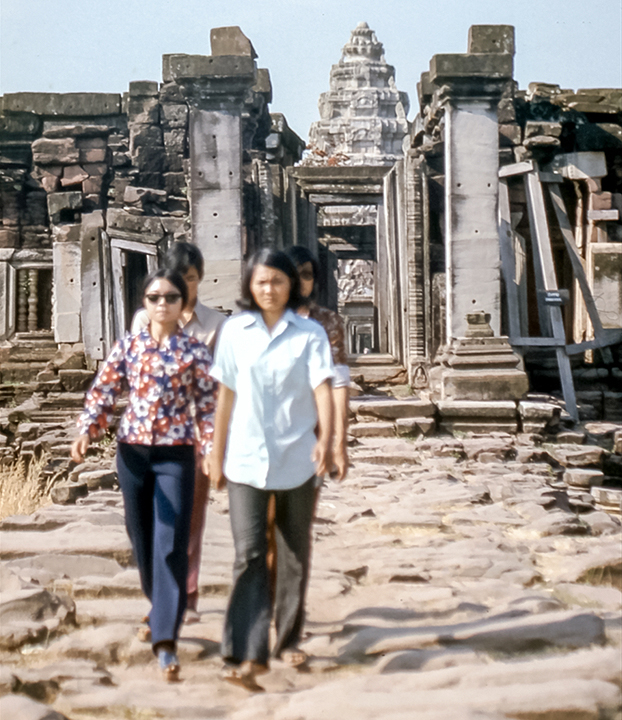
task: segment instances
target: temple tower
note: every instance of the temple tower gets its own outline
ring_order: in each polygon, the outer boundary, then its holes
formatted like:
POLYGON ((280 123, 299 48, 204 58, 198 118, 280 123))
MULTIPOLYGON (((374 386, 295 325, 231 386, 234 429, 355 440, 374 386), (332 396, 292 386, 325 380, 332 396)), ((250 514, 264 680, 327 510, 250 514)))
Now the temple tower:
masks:
POLYGON ((402 141, 408 130, 408 122, 406 118, 409 108, 408 95, 396 89, 394 67, 385 62, 383 47, 367 24, 362 21, 352 33, 350 40, 344 47, 340 61, 332 67, 330 74, 330 90, 320 96, 318 104, 321 119, 311 125, 309 136, 309 143, 315 151, 338 159, 336 164, 361 165, 391 165, 402 156, 402 141))

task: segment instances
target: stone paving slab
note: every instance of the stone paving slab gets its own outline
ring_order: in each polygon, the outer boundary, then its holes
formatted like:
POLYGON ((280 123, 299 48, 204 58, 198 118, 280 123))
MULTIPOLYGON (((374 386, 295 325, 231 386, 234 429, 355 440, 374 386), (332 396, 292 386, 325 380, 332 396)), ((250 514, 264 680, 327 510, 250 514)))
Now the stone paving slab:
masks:
POLYGON ((201 573, 200 622, 183 626, 179 647, 183 682, 169 686, 161 681, 150 647, 135 636, 149 604, 141 595, 124 528, 120 493, 111 489, 92 492, 75 506, 49 506, 26 518, 7 518, 0 527, 0 578, 4 590, 31 598, 29 612, 36 613, 42 587, 49 591, 48 605, 65 596, 76 604, 72 623, 57 623, 45 637, 20 630, 19 620, 11 616, 10 630, 26 644, 0 651, 0 694, 39 720, 42 711, 32 701, 41 699, 68 720, 170 718, 325 720, 345 716, 352 720, 412 720, 415 707, 417 720, 502 720, 519 717, 528 720, 615 720, 620 707, 619 661, 622 638, 622 537, 619 520, 598 510, 576 515, 559 483, 560 468, 541 460, 540 450, 523 439, 496 437, 459 440, 439 437, 414 441, 393 438, 366 438, 352 449, 353 466, 345 483, 326 482, 318 506, 303 648, 311 655, 305 672, 298 672, 276 660, 261 681, 267 692, 253 696, 218 679, 222 664, 218 652, 232 569, 233 553, 225 493, 212 493, 206 524, 201 573), (527 461, 512 458, 519 448, 527 461))

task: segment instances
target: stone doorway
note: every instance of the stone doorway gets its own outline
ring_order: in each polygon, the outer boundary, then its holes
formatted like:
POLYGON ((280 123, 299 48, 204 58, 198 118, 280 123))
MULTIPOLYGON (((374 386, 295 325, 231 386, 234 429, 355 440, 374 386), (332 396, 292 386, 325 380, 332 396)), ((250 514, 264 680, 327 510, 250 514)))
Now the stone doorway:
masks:
POLYGON ((149 273, 157 268, 157 246, 113 238, 110 243, 111 253, 113 296, 113 311, 114 335, 117 339, 123 336, 130 328, 133 316, 142 304, 142 287, 144 279, 149 273))

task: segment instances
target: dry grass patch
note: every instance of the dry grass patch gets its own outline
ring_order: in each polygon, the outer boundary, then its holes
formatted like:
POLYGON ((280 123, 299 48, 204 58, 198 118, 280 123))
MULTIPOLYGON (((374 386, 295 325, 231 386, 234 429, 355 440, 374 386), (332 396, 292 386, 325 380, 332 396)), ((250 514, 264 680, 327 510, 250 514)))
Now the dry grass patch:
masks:
POLYGON ((47 455, 43 454, 38 458, 32 459, 28 467, 22 458, 10 466, 0 468, 0 519, 17 514, 27 515, 32 513, 40 507, 50 503, 51 477, 46 481, 42 472, 48 461, 47 455))

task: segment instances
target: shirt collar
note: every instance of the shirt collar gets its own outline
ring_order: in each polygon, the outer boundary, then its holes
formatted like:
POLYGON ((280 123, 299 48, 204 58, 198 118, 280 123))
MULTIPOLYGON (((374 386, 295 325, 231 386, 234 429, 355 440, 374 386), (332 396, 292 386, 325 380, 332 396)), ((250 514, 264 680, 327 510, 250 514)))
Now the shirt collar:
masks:
POLYGON ((151 336, 148 324, 146 327, 142 329, 138 336, 144 344, 146 349, 165 349, 169 347, 176 349, 179 345, 180 342, 186 335, 181 327, 166 341, 160 347, 153 337, 151 336))
MULTIPOLYGON (((296 312, 289 308, 287 308, 278 322, 271 336, 274 337, 282 333, 286 326, 292 323, 296 324, 298 326, 300 325, 300 321, 305 319, 299 317, 296 312)), ((263 319, 260 311, 248 311, 245 315, 242 321, 242 325, 245 329, 255 325, 264 329, 267 331, 267 328, 263 319)))

